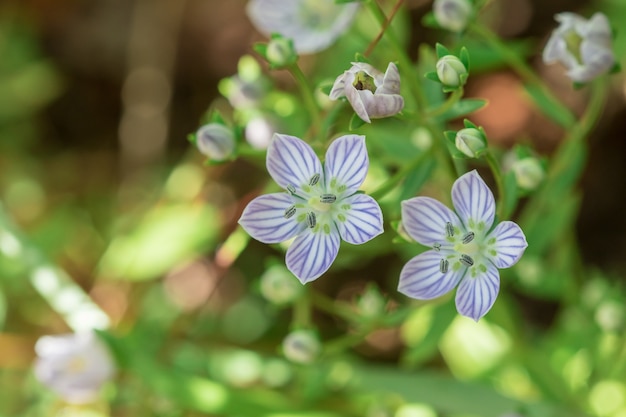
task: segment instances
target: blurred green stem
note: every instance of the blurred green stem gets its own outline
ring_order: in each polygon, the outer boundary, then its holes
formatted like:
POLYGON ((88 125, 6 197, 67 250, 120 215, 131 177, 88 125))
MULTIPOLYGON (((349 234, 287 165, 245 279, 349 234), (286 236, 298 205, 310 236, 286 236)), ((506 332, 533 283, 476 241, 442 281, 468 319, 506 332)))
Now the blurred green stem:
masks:
POLYGON ((312 291, 311 294, 311 300, 313 305, 326 313, 340 317, 348 321, 354 321, 359 318, 357 313, 352 309, 350 308, 349 304, 331 298, 320 292, 312 291))
POLYGON ((293 308, 292 330, 303 329, 307 329, 312 327, 311 312, 311 295, 309 291, 310 287, 308 286, 304 286, 304 289, 299 299, 294 303, 293 308))
POLYGON ((426 113, 426 118, 433 118, 441 115, 445 113, 451 109, 455 104, 457 104, 462 97, 464 92, 463 88, 459 88, 451 93, 448 97, 445 102, 444 102, 438 107, 426 113))
POLYGON ((495 180, 498 191, 497 215, 500 220, 504 220, 505 211, 506 207, 506 201, 505 194, 506 192, 504 184, 503 177, 499 162, 497 160, 494 156, 491 150, 487 150, 487 153, 485 154, 485 158, 491 170, 495 180))
POLYGON ((311 124, 313 128, 311 133, 315 137, 321 124, 319 108, 316 102, 313 91, 309 86, 308 80, 297 63, 295 63, 287 68, 296 81, 301 93, 305 107, 311 118, 311 124))
POLYGON ((410 172, 418 167, 423 161, 427 156, 431 155, 432 151, 432 146, 430 149, 422 152, 412 161, 400 169, 377 189, 370 194, 371 197, 377 200, 383 197, 400 183, 410 172))

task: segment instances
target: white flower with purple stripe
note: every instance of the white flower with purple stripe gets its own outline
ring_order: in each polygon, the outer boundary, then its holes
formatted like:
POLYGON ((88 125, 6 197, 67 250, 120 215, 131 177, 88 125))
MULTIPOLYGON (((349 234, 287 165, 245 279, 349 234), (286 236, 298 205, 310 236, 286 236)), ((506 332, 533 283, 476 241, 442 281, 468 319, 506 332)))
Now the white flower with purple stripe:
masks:
POLYGON ((373 198, 357 191, 367 175, 369 162, 364 136, 346 135, 335 140, 329 147, 323 165, 309 145, 296 137, 275 133, 267 153, 267 168, 271 176, 286 192, 270 194, 257 197, 245 208, 239 222, 250 235, 261 242, 270 244, 282 242, 295 237, 286 254, 286 266, 303 284, 316 279, 328 270, 337 255, 341 239, 352 244, 362 244, 382 233, 382 214, 379 205, 373 198))
POLYGON ((422 300, 434 299, 450 291, 457 285, 456 304, 458 312, 477 321, 487 313, 494 303, 499 290, 499 269, 511 267, 520 259, 527 245, 524 234, 516 222, 504 221, 494 226, 495 202, 492 192, 475 170, 457 178, 452 189, 453 211, 438 201, 428 197, 416 197, 402 202, 402 224, 407 233, 418 242, 432 248, 410 260, 401 271, 398 290, 409 297, 422 300))

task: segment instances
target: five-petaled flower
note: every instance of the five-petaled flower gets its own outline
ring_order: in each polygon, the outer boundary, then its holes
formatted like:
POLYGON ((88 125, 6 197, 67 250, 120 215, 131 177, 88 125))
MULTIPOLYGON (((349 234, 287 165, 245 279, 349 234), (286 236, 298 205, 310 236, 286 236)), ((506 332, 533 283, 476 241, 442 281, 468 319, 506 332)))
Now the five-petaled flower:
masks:
POLYGON ((611 48, 612 36, 610 25, 606 16, 600 12, 596 13, 588 20, 576 14, 566 12, 557 14, 554 18, 561 24, 553 32, 547 43, 543 52, 543 61, 548 64, 559 61, 567 68, 567 74, 574 82, 581 83, 587 82, 611 70, 615 64, 615 58, 611 48))
POLYGON ((364 122, 371 123, 371 118, 382 118, 391 116, 400 112, 404 106, 404 100, 400 94, 400 77, 397 66, 393 63, 389 63, 385 74, 368 64, 355 61, 350 69, 346 71, 336 79, 329 95, 330 100, 336 100, 344 95, 348 100, 356 113, 364 122))
POLYGON ((303 283, 314 280, 328 270, 337 255, 341 239, 352 244, 362 244, 382 233, 382 212, 377 202, 370 196, 357 192, 366 177, 369 163, 364 136, 346 135, 335 140, 327 150, 325 161, 323 165, 310 146, 296 137, 276 133, 267 151, 267 168, 274 181, 287 191, 260 196, 251 201, 244 210, 239 222, 252 237, 264 243, 278 243, 296 237, 286 253, 286 266, 303 283))
POLYGON ((278 33, 287 38, 292 38, 297 53, 314 53, 327 48, 344 32, 348 29, 359 7, 358 3, 338 4, 333 0, 249 0, 246 11, 251 21, 258 30, 269 37, 272 33, 278 33))
POLYGON ((455 180, 452 190, 452 200, 456 213, 438 201, 428 197, 416 197, 402 202, 402 224, 407 233, 418 242, 432 248, 410 260, 401 271, 398 290, 409 297, 424 300, 436 298, 450 291, 458 284, 456 303, 458 312, 477 321, 487 313, 495 301, 499 290, 499 269, 511 267, 520 259, 527 245, 523 232, 515 222, 502 221, 494 227, 495 205, 493 194, 476 171, 472 171, 455 180))

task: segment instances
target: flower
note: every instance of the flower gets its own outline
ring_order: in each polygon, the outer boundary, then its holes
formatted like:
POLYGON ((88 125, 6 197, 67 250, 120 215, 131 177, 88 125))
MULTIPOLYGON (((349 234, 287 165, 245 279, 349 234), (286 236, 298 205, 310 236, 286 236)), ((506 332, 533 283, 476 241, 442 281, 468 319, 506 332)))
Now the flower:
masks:
POLYGON ((511 169, 515 177, 517 185, 526 190, 534 190, 543 180, 545 176, 545 171, 539 160, 533 157, 527 157, 517 160, 511 165, 511 169))
POLYGON ((487 148, 487 142, 484 134, 479 129, 472 127, 468 127, 458 131, 455 136, 455 147, 466 156, 472 158, 478 158, 487 148))
POLYGON ((388 117, 396 114, 404 108, 404 100, 400 93, 400 78, 398 70, 394 62, 389 64, 384 74, 368 64, 359 62, 353 62, 352 67, 336 79, 329 95, 330 100, 336 100, 345 95, 356 113, 364 122, 371 123, 371 118, 379 118, 388 117))
POLYGON ((218 123, 209 123, 199 128, 196 134, 196 145, 201 153, 205 155, 212 160, 219 161, 225 160, 233 154, 235 147, 235 141, 233 133, 230 129, 225 126, 218 123))
POLYGON ((494 228, 495 204, 493 194, 475 170, 457 178, 452 188, 452 200, 456 213, 436 200, 428 197, 416 197, 402 202, 402 224, 407 233, 419 243, 434 248, 412 258, 402 269, 398 289, 402 293, 410 297, 423 300, 436 298, 450 291, 458 284, 456 303, 458 312, 477 321, 487 313, 495 301, 499 290, 499 269, 511 267, 520 259, 527 245, 524 234, 516 223, 509 221, 500 222, 494 228))
POLYGON ((344 32, 348 29, 358 9, 358 3, 342 4, 335 4, 335 0, 250 0, 246 9, 248 16, 256 28, 265 35, 269 36, 273 33, 278 33, 285 37, 293 39, 296 52, 305 54, 318 52, 327 48, 344 32))
POLYGON ((547 65, 559 61, 567 68, 567 74, 574 82, 583 83, 591 80, 598 76, 607 72, 615 65, 615 58, 611 48, 612 36, 611 29, 607 17, 600 12, 596 13, 588 20, 574 13, 565 12, 555 15, 555 19, 561 24, 553 31, 543 51, 543 60, 547 65))
POLYGON ((472 4, 467 0, 435 0, 433 4, 433 11, 435 19, 440 26, 445 29, 456 32, 462 31, 466 26, 473 10, 472 4))
POLYGON ((44 336, 39 339, 35 346, 37 357, 34 367, 34 372, 37 379, 59 395, 69 403, 81 404, 90 402, 95 400, 102 385, 113 377, 115 370, 115 365, 108 349, 92 331, 84 333, 69 334, 54 336, 44 336))
POLYGON ((341 239, 352 244, 362 244, 382 233, 382 214, 378 203, 371 197, 356 191, 365 179, 369 164, 364 136, 346 135, 335 140, 327 150, 325 162, 323 166, 311 147, 303 141, 295 137, 276 133, 267 151, 267 168, 274 181, 288 192, 260 196, 251 201, 243 211, 239 224, 254 238, 264 243, 277 243, 296 238, 286 252, 286 266, 303 284, 316 279, 328 270, 337 255, 341 239))
POLYGON ((467 80, 467 76, 468 72, 467 69, 461 60, 457 57, 453 55, 445 55, 437 61, 436 68, 438 78, 444 86, 454 88, 464 85, 467 80))

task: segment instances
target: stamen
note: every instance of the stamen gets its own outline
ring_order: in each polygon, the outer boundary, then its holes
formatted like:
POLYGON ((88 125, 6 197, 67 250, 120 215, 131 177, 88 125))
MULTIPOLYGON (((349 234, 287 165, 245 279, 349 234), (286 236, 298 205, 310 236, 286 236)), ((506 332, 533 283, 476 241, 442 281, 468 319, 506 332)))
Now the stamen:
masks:
POLYGON ((475 234, 474 232, 469 232, 463 237, 462 242, 463 244, 467 244, 474 240, 475 234))
POLYGON ((335 202, 337 198, 336 195, 332 194, 322 194, 320 197, 320 201, 321 203, 330 204, 335 202))
POLYGON ((291 218, 296 212, 296 207, 293 205, 286 209, 284 213, 284 217, 287 219, 291 218))
POLYGON ((446 259, 441 259, 439 267, 441 273, 444 274, 448 271, 449 263, 450 262, 446 259))
POLYGON ((314 212, 308 212, 307 214, 306 221, 309 228, 314 228, 316 224, 316 216, 314 212))
POLYGON ((461 254, 460 259, 461 263, 468 267, 470 267, 474 264, 474 260, 468 255, 464 254, 461 254))
POLYGON ((449 237, 453 237, 454 235, 454 228, 451 222, 447 222, 446 225, 446 235, 449 237))
POLYGON ((440 243, 434 243, 433 245, 433 249, 438 252, 440 251, 441 245, 440 243))
POLYGON ((295 195, 296 193, 296 188, 292 184, 288 184, 286 188, 287 188, 287 190, 290 194, 295 195))
POLYGON ((319 173, 315 173, 311 178, 309 184, 310 186, 314 186, 318 183, 320 179, 320 175, 319 173))

